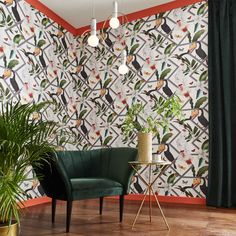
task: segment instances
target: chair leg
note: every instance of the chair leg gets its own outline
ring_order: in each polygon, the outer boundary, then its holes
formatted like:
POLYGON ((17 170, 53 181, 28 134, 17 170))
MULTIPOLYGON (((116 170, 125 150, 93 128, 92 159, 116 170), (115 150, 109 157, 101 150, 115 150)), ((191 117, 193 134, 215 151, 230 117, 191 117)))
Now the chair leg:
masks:
POLYGON ((69 231, 71 218, 72 208, 72 202, 73 201, 69 200, 67 202, 67 211, 66 226, 66 231, 68 234, 69 231))
POLYGON ((100 197, 100 212, 99 210, 100 214, 101 215, 102 215, 103 205, 103 197, 100 197))
POLYGON ((56 199, 52 198, 52 223, 56 222, 55 221, 55 217, 56 207, 56 199))
POLYGON ((124 200, 124 195, 120 195, 119 197, 120 207, 120 221, 121 223, 123 218, 123 214, 124 200))

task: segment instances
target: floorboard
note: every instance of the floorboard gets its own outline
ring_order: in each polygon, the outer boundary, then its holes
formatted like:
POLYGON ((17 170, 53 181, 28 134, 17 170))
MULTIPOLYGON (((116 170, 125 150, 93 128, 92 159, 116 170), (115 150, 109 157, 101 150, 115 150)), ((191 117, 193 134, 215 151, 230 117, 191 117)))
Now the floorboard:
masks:
POLYGON ((60 236, 105 235, 146 236, 152 236, 156 235, 163 236, 211 236, 215 235, 220 236, 236 236, 236 209, 220 209, 197 205, 161 204, 165 215, 170 226, 170 231, 167 230, 157 207, 153 207, 153 215, 151 224, 149 221, 148 203, 145 203, 134 229, 132 231, 132 223, 139 206, 139 201, 125 201, 123 222, 119 224, 119 205, 118 200, 104 198, 103 215, 99 216, 99 200, 86 200, 74 202, 71 223, 70 233, 66 234, 65 231, 66 206, 65 202, 60 201, 57 205, 55 222, 53 226, 51 223, 51 205, 47 203, 41 205, 28 208, 22 217, 21 228, 21 236, 51 236, 55 235, 60 236))

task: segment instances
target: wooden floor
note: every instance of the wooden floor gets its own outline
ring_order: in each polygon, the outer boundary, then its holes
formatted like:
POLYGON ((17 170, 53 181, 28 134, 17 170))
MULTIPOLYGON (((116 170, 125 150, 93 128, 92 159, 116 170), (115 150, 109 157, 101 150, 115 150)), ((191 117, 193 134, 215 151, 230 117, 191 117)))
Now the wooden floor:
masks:
POLYGON ((50 204, 45 204, 29 208, 22 218, 21 227, 21 236, 50 236, 54 235, 61 236, 90 235, 88 236, 105 235, 109 236, 118 235, 126 236, 131 235, 150 236, 154 235, 165 236, 204 236, 209 235, 236 236, 236 210, 228 209, 221 209, 209 208, 204 206, 192 205, 161 204, 171 229, 168 232, 164 223, 160 215, 158 208, 153 209, 153 221, 149 223, 148 207, 148 203, 146 203, 136 224, 132 231, 131 226, 137 210, 139 206, 139 202, 125 200, 124 218, 122 223, 119 223, 119 216, 118 201, 113 199, 104 199, 104 208, 102 217, 98 212, 98 200, 87 200, 74 202, 73 209, 70 233, 65 234, 65 208, 66 206, 64 202, 59 202, 57 207, 56 220, 54 225, 51 224, 51 208, 50 204))

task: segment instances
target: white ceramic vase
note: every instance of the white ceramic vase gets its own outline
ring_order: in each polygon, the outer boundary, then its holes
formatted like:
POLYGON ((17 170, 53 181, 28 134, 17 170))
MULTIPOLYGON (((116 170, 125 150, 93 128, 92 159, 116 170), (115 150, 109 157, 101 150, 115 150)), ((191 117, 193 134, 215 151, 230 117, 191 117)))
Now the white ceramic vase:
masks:
POLYGON ((138 153, 139 161, 146 162, 151 162, 152 160, 152 133, 143 133, 139 132, 138 135, 138 153))

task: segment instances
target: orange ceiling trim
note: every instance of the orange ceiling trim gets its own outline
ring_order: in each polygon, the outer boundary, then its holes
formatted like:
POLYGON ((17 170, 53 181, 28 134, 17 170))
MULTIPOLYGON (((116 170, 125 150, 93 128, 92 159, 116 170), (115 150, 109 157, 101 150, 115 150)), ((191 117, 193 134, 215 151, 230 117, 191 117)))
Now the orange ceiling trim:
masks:
MULTIPOLYGON (((206 1, 204 0, 175 0, 175 1, 160 5, 142 10, 137 12, 131 13, 126 15, 129 22, 138 19, 146 17, 162 12, 170 11, 170 10, 182 7, 193 4, 199 2, 206 1)), ((88 25, 77 29, 54 12, 38 0, 24 0, 40 11, 46 15, 57 23, 62 26, 74 35, 80 35, 89 30, 90 26, 88 25)), ((97 30, 101 29, 104 25, 105 21, 103 21, 97 23, 97 30)), ((108 22, 106 22, 105 27, 108 27, 108 22)))
POLYGON ((75 27, 74 27, 69 23, 62 18, 50 9, 38 0, 24 0, 38 10, 43 13, 51 19, 63 27, 67 30, 74 35, 76 35, 77 31, 75 27))
MULTIPOLYGON (((164 4, 149 8, 143 10, 128 14, 126 16, 129 22, 134 20, 139 19, 153 15, 159 13, 169 11, 173 9, 174 9, 182 7, 196 3, 201 2, 206 0, 175 0, 175 1, 164 4)), ((90 29, 90 27, 89 25, 77 29, 76 34, 76 35, 80 35, 82 34, 90 29)), ((105 21, 103 21, 98 23, 97 24, 97 28, 98 30, 102 28, 104 25, 105 21)), ((108 27, 108 22, 106 22, 105 27, 108 27)), ((123 17, 119 17, 120 19, 123 17)))

